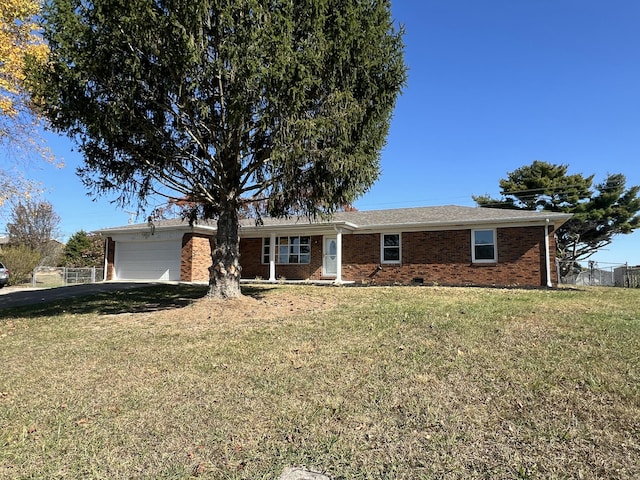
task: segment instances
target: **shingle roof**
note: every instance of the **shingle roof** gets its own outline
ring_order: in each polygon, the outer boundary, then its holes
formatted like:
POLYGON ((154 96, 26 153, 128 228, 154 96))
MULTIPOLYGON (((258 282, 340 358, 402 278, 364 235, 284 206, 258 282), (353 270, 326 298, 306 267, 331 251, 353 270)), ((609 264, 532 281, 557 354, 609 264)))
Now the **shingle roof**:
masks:
MULTIPOLYGON (((556 214, 548 212, 540 212, 516 210, 448 205, 444 206, 422 207, 368 211, 342 212, 336 213, 335 220, 344 220, 362 227, 390 225, 442 224, 448 225, 456 223, 481 222, 509 222, 539 220, 543 222, 545 218, 555 217, 559 219, 566 216, 562 214, 556 214)), ((570 218, 569 214, 566 219, 570 218)))
MULTIPOLYGON (((380 210, 362 211, 336 212, 331 219, 310 219, 306 217, 274 218, 268 217, 262 218, 262 227, 257 227, 254 219, 241 219, 241 227, 246 229, 275 227, 279 228, 313 226, 347 225, 354 230, 396 227, 429 227, 482 224, 545 223, 547 218, 557 227, 571 218, 571 214, 476 207, 448 205, 380 210)), ((155 228, 167 229, 182 228, 189 228, 188 222, 180 219, 154 221, 155 228)), ((97 232, 105 234, 139 230, 149 228, 147 223, 102 229, 97 232)), ((216 220, 200 221, 196 223, 196 228, 210 230, 216 227, 216 220)))

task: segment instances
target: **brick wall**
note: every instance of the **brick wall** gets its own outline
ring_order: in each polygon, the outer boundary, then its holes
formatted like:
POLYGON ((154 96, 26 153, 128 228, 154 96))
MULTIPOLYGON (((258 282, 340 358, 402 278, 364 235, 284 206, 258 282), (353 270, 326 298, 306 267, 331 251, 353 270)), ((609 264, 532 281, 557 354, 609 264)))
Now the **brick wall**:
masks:
POLYGON ((187 233, 183 236, 182 243, 180 280, 190 282, 208 282, 209 278, 209 268, 212 264, 211 253, 210 237, 204 235, 187 233))
MULTIPOLYGON (((458 230, 423 232, 406 232, 402 234, 402 263, 398 265, 380 263, 380 234, 343 234, 343 280, 361 283, 392 284, 408 284, 418 281, 428 284, 463 285, 494 285, 539 286, 546 285, 546 269, 544 245, 544 226, 534 227, 497 228, 498 263, 480 264, 471 263, 471 230, 458 230)), ((312 256, 310 265, 276 265, 276 278, 317 280, 322 278, 322 236, 313 236, 311 242, 312 256)), ((269 265, 262 263, 262 239, 241 239, 243 278, 269 278, 269 265)), ((557 273, 555 267, 555 242, 551 234, 550 241, 552 283, 557 284, 557 273)))
MULTIPOLYGON (((546 285, 546 270, 544 244, 544 227, 534 227, 497 228, 498 263, 480 264, 471 263, 471 230, 459 230, 428 232, 406 232, 402 234, 402 263, 398 265, 380 264, 380 234, 348 235, 343 237, 343 279, 365 283, 388 284, 398 283, 407 284, 419 281, 428 284, 473 285, 506 285, 537 286, 546 285)), ((554 285, 557 281, 555 273, 555 243, 550 239, 552 274, 554 285)))
POLYGON ((262 253, 262 238, 241 238, 240 243, 240 250, 241 254, 240 263, 242 267, 242 278, 250 279, 254 279, 258 278, 267 279, 269 278, 269 265, 261 265, 262 253))
POLYGON ((402 264, 380 264, 380 234, 348 235, 343 237, 343 279, 364 283, 389 284, 397 283, 408 284, 420 278, 426 283, 441 283, 460 284, 471 283, 472 276, 466 278, 467 274, 460 269, 461 265, 471 264, 471 245, 470 232, 466 230, 419 232, 406 232, 401 235, 402 245, 401 249, 402 257, 402 264))
POLYGON ((115 275, 114 263, 115 259, 115 251, 116 245, 111 237, 107 237, 107 256, 106 260, 107 264, 107 269, 105 279, 108 281, 114 279, 115 275))

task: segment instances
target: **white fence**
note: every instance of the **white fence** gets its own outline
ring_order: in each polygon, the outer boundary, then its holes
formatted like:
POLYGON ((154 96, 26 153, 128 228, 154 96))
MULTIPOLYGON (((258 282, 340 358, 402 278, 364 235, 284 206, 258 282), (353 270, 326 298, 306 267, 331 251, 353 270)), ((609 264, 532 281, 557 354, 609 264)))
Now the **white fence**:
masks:
POLYGON ((104 269, 92 267, 81 268, 59 267, 50 267, 43 266, 34 268, 32 278, 32 287, 49 287, 93 283, 104 281, 104 269))

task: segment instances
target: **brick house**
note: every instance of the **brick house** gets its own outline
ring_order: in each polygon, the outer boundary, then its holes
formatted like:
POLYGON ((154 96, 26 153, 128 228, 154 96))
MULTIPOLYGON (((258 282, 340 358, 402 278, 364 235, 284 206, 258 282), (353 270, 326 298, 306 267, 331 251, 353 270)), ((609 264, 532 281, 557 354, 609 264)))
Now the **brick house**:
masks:
MULTIPOLYGON (((338 212, 329 220, 301 218, 278 219, 266 218, 258 226, 253 219, 242 220, 240 231, 240 260, 243 280, 298 280, 390 284, 415 284, 553 286, 557 284, 554 231, 570 218, 571 214, 454 206, 439 206, 387 210, 338 212)), ((148 224, 130 225, 99 230, 107 239, 106 254, 107 280, 167 280, 191 282, 208 282, 211 246, 215 236, 215 222, 201 222, 193 226, 178 219, 148 224)))

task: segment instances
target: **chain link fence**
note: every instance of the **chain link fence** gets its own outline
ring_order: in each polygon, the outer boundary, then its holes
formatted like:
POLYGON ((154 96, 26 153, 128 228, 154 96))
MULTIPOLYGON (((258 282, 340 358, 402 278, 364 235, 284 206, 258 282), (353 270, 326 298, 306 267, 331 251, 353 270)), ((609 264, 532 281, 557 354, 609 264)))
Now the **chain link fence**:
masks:
POLYGON ((31 287, 43 288, 72 285, 77 284, 84 284, 100 282, 104 280, 104 268, 88 267, 82 268, 52 267, 40 266, 33 270, 31 287))
POLYGON ((614 269, 615 286, 630 288, 640 288, 640 265, 631 267, 625 265, 614 269))
POLYGON ((630 267, 626 264, 600 263, 593 261, 588 261, 586 266, 582 266, 574 262, 566 263, 558 262, 558 275, 561 285, 592 286, 612 286, 630 288, 640 288, 640 266, 630 267))

